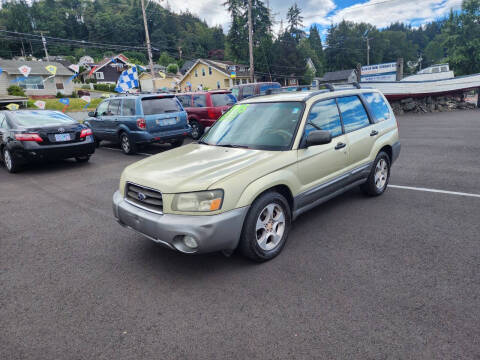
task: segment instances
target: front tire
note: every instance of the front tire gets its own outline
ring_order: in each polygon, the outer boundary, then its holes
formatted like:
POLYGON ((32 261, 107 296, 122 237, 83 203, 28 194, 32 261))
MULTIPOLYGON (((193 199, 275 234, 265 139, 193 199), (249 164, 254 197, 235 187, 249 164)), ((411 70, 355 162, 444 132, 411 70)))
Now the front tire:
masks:
POLYGON ((8 149, 5 148, 3 151, 3 159, 5 167, 9 173, 14 173, 18 172, 20 168, 17 162, 8 149))
POLYGON ((384 193, 387 188, 390 176, 390 165, 391 163, 390 158, 387 153, 381 151, 377 156, 373 164, 371 171, 367 180, 360 188, 366 195, 371 196, 378 196, 384 193))
POLYGON ((252 260, 259 262, 270 260, 277 256, 282 250, 285 245, 291 225, 291 209, 285 197, 276 192, 271 191, 262 195, 254 201, 249 211, 245 220, 239 245, 239 248, 244 255, 252 260))
POLYGON ((136 153, 136 144, 130 140, 130 137, 124 132, 120 134, 120 145, 123 152, 128 155, 131 155, 136 153))
POLYGON ((204 131, 204 130, 203 126, 199 124, 196 120, 192 120, 191 122, 190 120, 190 125, 192 128, 191 136, 194 140, 198 140, 202 135, 204 131))

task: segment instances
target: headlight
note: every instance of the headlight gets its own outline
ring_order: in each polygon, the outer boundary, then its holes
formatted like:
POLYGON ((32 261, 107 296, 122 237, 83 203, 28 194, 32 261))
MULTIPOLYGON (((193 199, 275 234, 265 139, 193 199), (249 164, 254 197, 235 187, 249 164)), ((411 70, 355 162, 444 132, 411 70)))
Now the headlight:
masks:
POLYGON ((176 211, 197 212, 202 212, 215 211, 220 209, 222 205, 223 199, 223 190, 213 190, 209 191, 205 191, 188 193, 175 194, 172 205, 172 210, 176 211))

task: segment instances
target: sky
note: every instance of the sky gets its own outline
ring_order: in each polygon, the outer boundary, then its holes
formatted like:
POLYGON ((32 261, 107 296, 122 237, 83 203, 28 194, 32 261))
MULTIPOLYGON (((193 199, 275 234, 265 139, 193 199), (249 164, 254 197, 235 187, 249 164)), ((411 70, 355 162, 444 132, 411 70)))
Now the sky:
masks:
MULTIPOLYGON (((323 31, 331 25, 344 20, 359 22, 368 22, 380 28, 386 27, 393 22, 403 22, 416 27, 436 19, 441 18, 448 14, 451 8, 458 11, 463 0, 297 0, 297 4, 302 10, 303 22, 306 28, 313 24, 317 24, 323 31)), ((226 33, 230 25, 230 17, 222 4, 225 0, 159 0, 162 5, 168 4, 172 10, 177 12, 187 10, 205 20, 211 26, 220 24, 226 33)), ((295 0, 269 0, 270 7, 275 17, 275 23, 274 30, 278 31, 281 19, 285 19, 288 8, 294 4, 295 0)))

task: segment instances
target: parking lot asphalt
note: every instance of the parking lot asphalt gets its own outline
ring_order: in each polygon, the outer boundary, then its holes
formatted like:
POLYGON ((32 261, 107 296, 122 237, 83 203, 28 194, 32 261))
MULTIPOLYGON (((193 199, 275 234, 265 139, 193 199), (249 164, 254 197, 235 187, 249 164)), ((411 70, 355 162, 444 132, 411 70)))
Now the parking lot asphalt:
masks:
MULTIPOLYGON (((96 152, 88 165, 70 161, 37 166, 14 176, 0 168, 0 359, 313 359, 480 359, 480 197, 392 188, 379 198, 366 198, 357 190, 353 190, 303 215, 295 222, 285 249, 280 256, 265 264, 254 264, 235 254, 230 259, 220 254, 188 256, 172 252, 118 225, 112 217, 111 198, 117 187, 122 168, 146 155, 126 156, 109 143, 96 152)), ((398 117, 403 152, 392 170, 391 185, 480 194, 480 110, 398 117)), ((168 150, 168 146, 154 146, 141 151, 147 154, 168 150)))

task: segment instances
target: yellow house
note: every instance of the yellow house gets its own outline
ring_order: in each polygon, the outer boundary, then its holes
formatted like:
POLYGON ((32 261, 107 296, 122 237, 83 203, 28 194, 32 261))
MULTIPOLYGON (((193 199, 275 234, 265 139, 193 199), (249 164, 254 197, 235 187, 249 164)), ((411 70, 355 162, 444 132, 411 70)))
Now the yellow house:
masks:
POLYGON ((148 71, 139 75, 139 81, 141 90, 144 91, 166 90, 170 91, 179 89, 178 85, 180 80, 180 76, 176 76, 171 74, 166 74, 166 78, 157 77, 152 81, 151 73, 148 71))
POLYGON ((215 60, 202 59, 198 59, 190 69, 188 70, 180 81, 180 91, 193 91, 201 89, 228 89, 237 84, 245 84, 250 82, 248 67, 247 65, 232 64, 232 62, 215 60), (235 76, 231 75, 235 72, 235 76))

